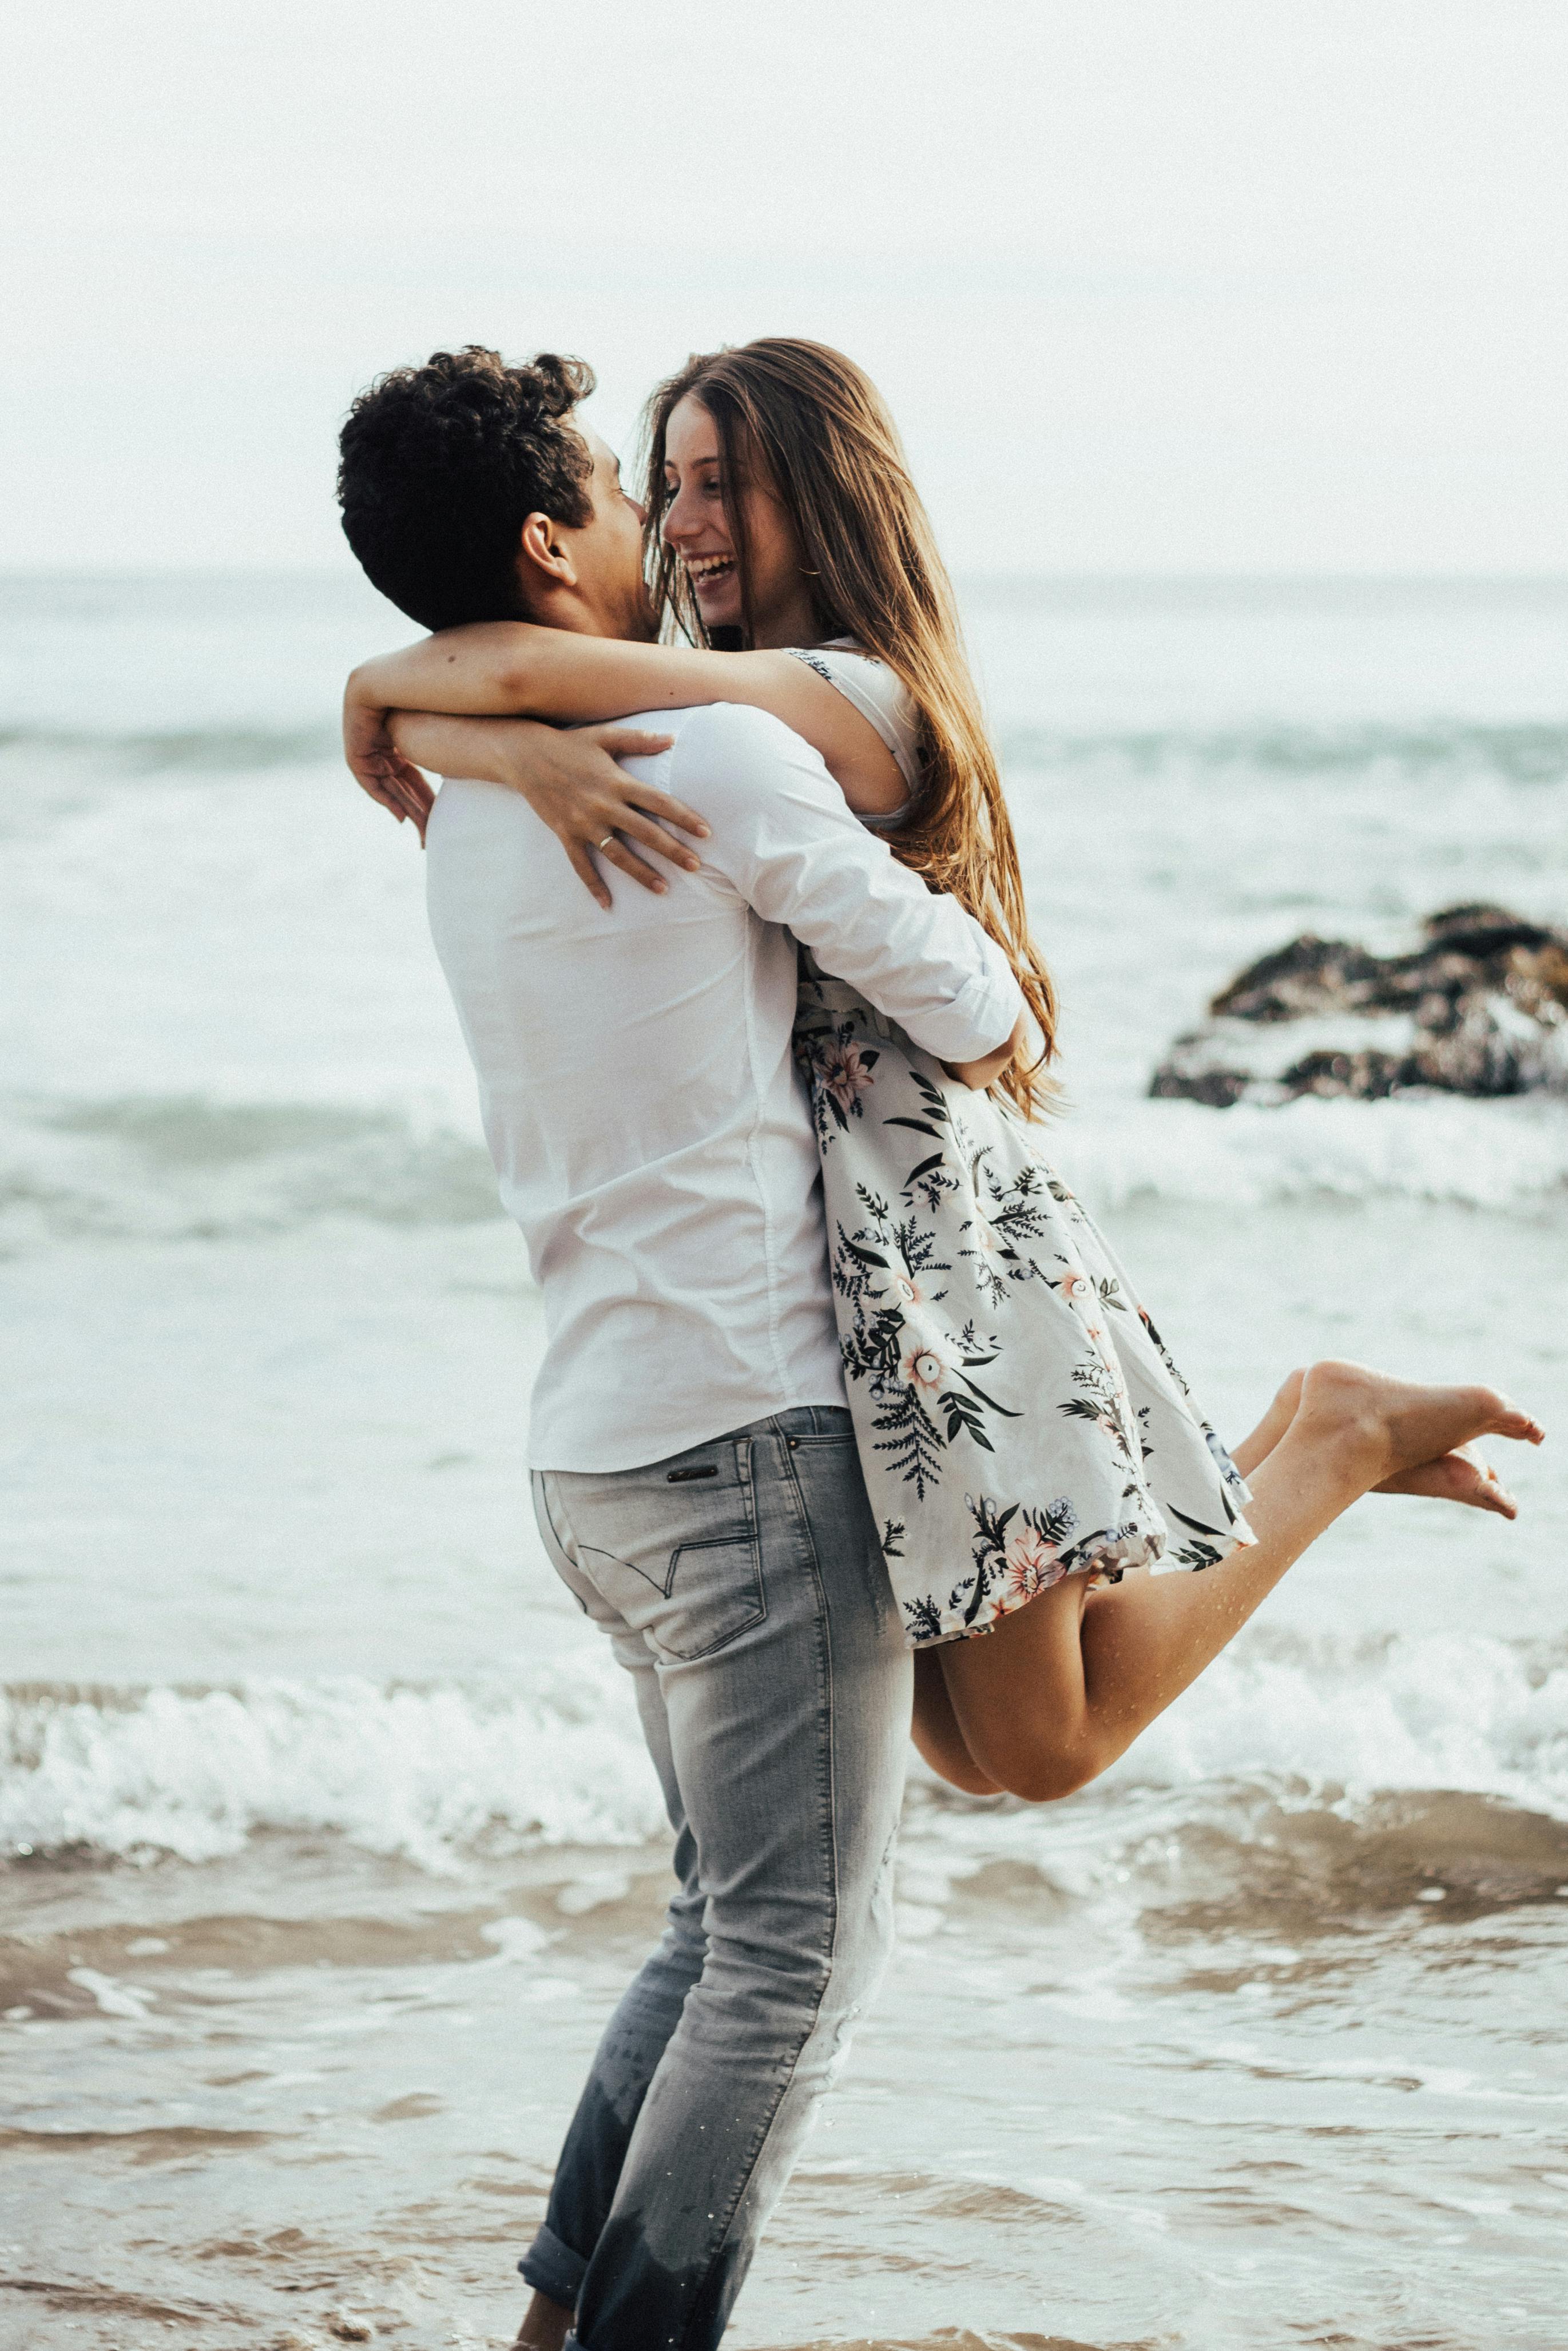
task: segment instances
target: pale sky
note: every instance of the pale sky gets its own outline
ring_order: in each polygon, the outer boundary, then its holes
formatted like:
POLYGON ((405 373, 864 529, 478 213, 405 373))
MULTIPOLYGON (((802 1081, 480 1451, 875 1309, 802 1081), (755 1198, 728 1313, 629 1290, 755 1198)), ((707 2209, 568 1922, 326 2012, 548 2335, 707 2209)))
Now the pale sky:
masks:
POLYGON ((808 333, 850 350, 887 392, 954 568, 969 572, 1562 572, 1568 565, 1568 0, 584 0, 542 7, 528 0, 57 0, 50 9, 11 2, 0 35, 5 89, 0 393, 0 566, 333 566, 346 562, 331 496, 335 431, 352 392, 384 368, 459 341, 580 351, 601 374, 592 421, 626 451, 642 395, 692 350, 766 332, 808 333))

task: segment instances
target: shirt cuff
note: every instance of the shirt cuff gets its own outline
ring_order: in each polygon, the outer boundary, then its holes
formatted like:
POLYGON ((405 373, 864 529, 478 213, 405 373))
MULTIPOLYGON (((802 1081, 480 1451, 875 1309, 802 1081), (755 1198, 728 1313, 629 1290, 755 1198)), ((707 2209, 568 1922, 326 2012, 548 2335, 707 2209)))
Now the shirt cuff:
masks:
POLYGON ((923 1011, 917 1020, 905 1019, 904 1024, 915 1043, 936 1059, 949 1063, 984 1059, 1010 1037, 1025 1008, 1021 992, 1009 972, 998 976, 976 974, 947 1004, 923 1011))

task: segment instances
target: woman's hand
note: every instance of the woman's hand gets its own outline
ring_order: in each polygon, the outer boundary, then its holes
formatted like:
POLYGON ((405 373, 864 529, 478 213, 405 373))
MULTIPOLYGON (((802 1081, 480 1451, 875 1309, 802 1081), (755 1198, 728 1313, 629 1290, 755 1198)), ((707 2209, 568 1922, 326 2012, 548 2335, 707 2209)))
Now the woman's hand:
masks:
POLYGON ((618 757, 650 757, 669 747, 673 737, 612 722, 565 731, 530 719, 449 716, 400 710, 390 715, 389 732, 395 757, 447 773, 495 781, 520 793, 563 844, 574 871, 601 907, 610 908, 611 893, 595 860, 599 857, 658 894, 668 883, 631 845, 633 841, 684 871, 696 871, 702 861, 669 827, 706 839, 710 829, 696 812, 657 787, 638 782, 617 763, 618 757))
POLYGON ((358 699, 351 679, 343 705, 343 741, 346 762, 363 790, 401 821, 411 819, 417 826, 422 842, 434 795, 423 774, 396 749, 390 729, 390 712, 358 699))
POLYGON ((601 907, 609 908, 612 896, 596 862, 598 856, 657 894, 665 892, 668 883, 631 845, 633 841, 685 871, 696 872, 703 860, 668 828, 706 840, 710 828, 693 810, 655 786, 638 782, 618 762, 621 758, 651 756, 670 748, 674 737, 611 722, 566 731, 532 722, 503 722, 502 779, 521 794, 561 842, 574 871, 601 907))

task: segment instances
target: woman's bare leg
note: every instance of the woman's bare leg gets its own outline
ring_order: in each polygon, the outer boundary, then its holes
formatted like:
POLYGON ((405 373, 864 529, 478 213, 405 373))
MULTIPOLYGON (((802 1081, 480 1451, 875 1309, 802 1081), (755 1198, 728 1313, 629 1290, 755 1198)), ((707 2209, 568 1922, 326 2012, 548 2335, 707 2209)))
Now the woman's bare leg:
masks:
POLYGON ((1249 1518, 1259 1541, 1205 1573, 1167 1575, 1096 1593, 1071 1577, 1000 1622, 988 1637, 947 1645, 937 1652, 955 1724, 980 1776, 1034 1802, 1069 1794, 1104 1770, 1211 1662, 1311 1542, 1361 1495, 1434 1468, 1466 1444, 1487 1433, 1539 1443, 1540 1426, 1489 1389, 1418 1387, 1347 1364, 1327 1364, 1305 1374, 1296 1411, 1254 1471, 1249 1518))
MULTIPOLYGON (((947 1783, 968 1794, 993 1794, 1004 1792, 976 1761, 959 1727, 938 1650, 925 1649, 916 1654, 912 1737, 918 1752, 930 1768, 947 1783)), ((1297 1369, 1288 1376, 1255 1429, 1233 1450, 1232 1457, 1243 1476, 1250 1476, 1285 1435, 1299 1407, 1305 1373, 1297 1369)))
MULTIPOLYGON (((938 1650, 928 1650, 917 1655, 913 1735, 918 1752, 939 1776, 966 1793, 1000 1793, 1000 1785, 976 1761, 959 1726, 938 1650)), ((1493 1511, 1511 1519, 1517 1517, 1517 1504, 1473 1446, 1467 1444, 1381 1481, 1372 1491, 1428 1496, 1493 1511)), ((1298 1368, 1288 1376, 1256 1427, 1231 1452, 1240 1473, 1251 1479, 1288 1433, 1300 1408, 1306 1374, 1298 1368)), ((1086 1609, 1109 1606, 1147 1608, 1169 1579, 1142 1579, 1113 1593, 1087 1593, 1076 1579, 1061 1588, 1057 1604, 1082 1636, 1086 1609)), ((1048 1596, 1031 1607, 1047 1605, 1048 1596)))
POLYGON ((938 1650, 928 1648, 917 1652, 915 1660, 915 1695, 912 1736, 918 1752, 932 1770, 951 1785, 967 1793, 994 1795, 1004 1791, 977 1766, 960 1730, 948 1692, 938 1650))
MULTIPOLYGON (((916 1653, 912 1740, 924 1761, 940 1778, 961 1792, 973 1794, 994 1794, 1005 1792, 975 1761, 958 1724, 938 1650, 929 1648, 916 1653)), ((1298 1369, 1288 1376, 1258 1425, 1231 1454, 1242 1476, 1250 1476, 1285 1435, 1300 1405, 1304 1372, 1298 1369)), ((1080 1590, 1074 1596, 1080 1600, 1090 1597, 1080 1590)))
POLYGON ((1239 1445, 1229 1449, 1233 1462, 1244 1479, 1249 1479, 1286 1434, 1299 1408, 1305 1377, 1305 1370, 1296 1369, 1288 1375, 1259 1424, 1239 1445))

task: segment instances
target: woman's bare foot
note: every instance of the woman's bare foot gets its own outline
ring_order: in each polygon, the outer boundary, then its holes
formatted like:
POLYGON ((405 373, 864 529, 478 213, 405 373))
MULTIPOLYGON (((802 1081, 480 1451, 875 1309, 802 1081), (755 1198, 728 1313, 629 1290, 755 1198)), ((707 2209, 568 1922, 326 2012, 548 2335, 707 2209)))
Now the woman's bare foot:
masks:
MULTIPOLYGON (((1498 1479, 1497 1473, 1472 1445, 1464 1444, 1431 1460, 1397 1472, 1379 1483, 1373 1491, 1431 1497, 1488 1510, 1512 1520, 1518 1516, 1518 1502, 1498 1479)), ((1288 1374, 1258 1426, 1232 1451, 1232 1458, 1243 1476, 1251 1476, 1284 1437, 1301 1406, 1307 1374, 1298 1368, 1288 1374)), ((1519 1435, 1527 1441, 1541 1442, 1541 1432, 1532 1421, 1526 1428, 1497 1432, 1519 1435)), ((1321 1370, 1359 1371, 1362 1367, 1322 1365, 1321 1370)), ((1383 1374, 1364 1374, 1381 1381, 1383 1374)))
POLYGON ((1493 1436, 1538 1445, 1544 1437, 1539 1423, 1494 1391, 1479 1386, 1435 1386, 1400 1381, 1354 1364, 1329 1362, 1313 1365, 1305 1375, 1293 1433, 1316 1435, 1354 1459, 1364 1490, 1388 1488, 1390 1481, 1433 1470, 1437 1463, 1479 1437, 1493 1436))
POLYGON ((1490 1510, 1511 1520, 1518 1516, 1518 1502, 1499 1479, 1496 1471, 1474 1446, 1467 1445, 1433 1461, 1384 1481, 1375 1491, 1425 1496, 1490 1510))

